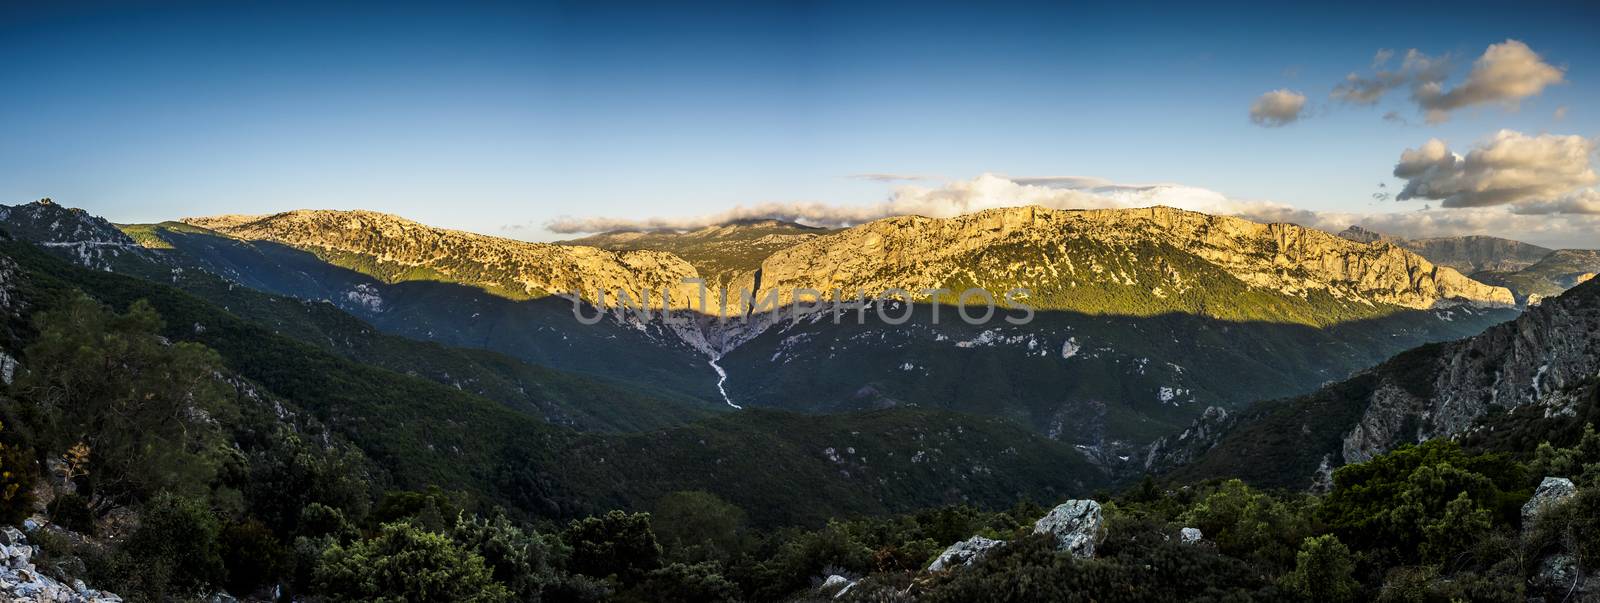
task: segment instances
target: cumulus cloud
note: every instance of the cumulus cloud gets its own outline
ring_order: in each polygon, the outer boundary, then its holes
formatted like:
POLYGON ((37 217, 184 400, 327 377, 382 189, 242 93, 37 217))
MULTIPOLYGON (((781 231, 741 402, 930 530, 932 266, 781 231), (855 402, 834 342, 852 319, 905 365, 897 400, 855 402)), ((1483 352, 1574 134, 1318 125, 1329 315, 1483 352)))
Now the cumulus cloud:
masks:
POLYGON ((1596 142, 1578 135, 1528 135, 1509 130, 1502 130, 1478 144, 1464 156, 1452 152, 1443 140, 1431 139, 1419 147, 1403 151, 1392 175, 1406 181, 1405 187, 1396 198, 1400 200, 1421 199, 1440 200, 1444 207, 1479 207, 1510 204, 1548 203, 1600 181, 1592 165, 1596 142))
POLYGON ((1484 104, 1498 104, 1514 109, 1521 99, 1539 94, 1548 86, 1564 82, 1564 71, 1547 63, 1525 43, 1515 40, 1507 40, 1502 43, 1490 45, 1481 57, 1476 60, 1464 83, 1453 89, 1445 90, 1441 81, 1419 81, 1413 92, 1413 97, 1424 111, 1429 122, 1436 123, 1447 120, 1450 111, 1471 105, 1484 104))
POLYGON ((1594 233, 1600 230, 1600 196, 1591 191, 1561 197, 1548 203, 1550 212, 1533 203, 1505 206, 1365 213, 1309 211, 1278 202, 1235 199, 1209 189, 1172 183, 1122 183, 1099 178, 1078 176, 1010 177, 986 173, 975 178, 932 186, 904 186, 896 188, 884 202, 858 206, 846 206, 815 203, 770 203, 739 207, 706 216, 636 220, 563 218, 547 224, 545 228, 562 234, 647 229, 688 230, 738 219, 775 218, 821 226, 842 227, 891 216, 906 215, 949 217, 991 208, 1034 205, 1058 209, 1097 209, 1143 207, 1162 205, 1219 215, 1232 215, 1259 222, 1290 222, 1335 233, 1355 224, 1396 236, 1411 238, 1473 234, 1492 234, 1555 247, 1595 246, 1594 233), (1569 214, 1558 219, 1546 214, 1553 212, 1569 214))
POLYGON ((1431 57, 1415 49, 1408 50, 1397 69, 1384 69, 1394 53, 1385 49, 1378 52, 1373 61, 1374 74, 1363 76, 1352 72, 1333 90, 1332 97, 1349 104, 1368 105, 1376 104, 1388 91, 1405 86, 1440 82, 1447 78, 1451 63, 1448 56, 1431 57))
POLYGON ((1300 120, 1306 108, 1306 96, 1298 92, 1286 89, 1279 89, 1262 94, 1250 107, 1249 115, 1252 122, 1265 127, 1281 127, 1300 120))
POLYGON ((1510 39, 1490 46, 1473 63, 1463 82, 1454 88, 1446 89, 1446 84, 1456 63, 1450 55, 1430 56, 1416 49, 1406 50, 1397 67, 1388 67, 1396 53, 1387 49, 1379 50, 1373 60, 1370 74, 1349 73, 1332 91, 1331 98, 1349 105, 1375 105, 1391 91, 1409 87, 1410 96, 1429 124, 1447 121, 1452 111, 1473 105, 1496 104, 1515 110, 1521 100, 1539 94, 1548 86, 1565 82, 1564 70, 1549 64, 1522 41, 1510 39))

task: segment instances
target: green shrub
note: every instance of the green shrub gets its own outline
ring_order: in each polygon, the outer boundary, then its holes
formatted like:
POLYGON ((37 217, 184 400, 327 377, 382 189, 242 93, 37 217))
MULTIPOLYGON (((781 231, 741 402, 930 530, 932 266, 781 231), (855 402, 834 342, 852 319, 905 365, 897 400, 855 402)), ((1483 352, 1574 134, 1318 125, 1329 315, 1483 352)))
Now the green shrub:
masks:
POLYGON ((382 526, 377 536, 347 545, 333 544, 324 551, 314 573, 314 583, 319 594, 333 601, 365 601, 377 603, 454 603, 489 603, 509 600, 510 594, 506 587, 494 581, 481 556, 463 549, 444 535, 426 531, 406 523, 393 523, 382 526))
POLYGON ((1296 556, 1295 569, 1285 577, 1286 590, 1308 601, 1325 601, 1331 603, 1352 601, 1359 597, 1361 586, 1353 577, 1355 564, 1349 549, 1332 534, 1305 538, 1296 556))

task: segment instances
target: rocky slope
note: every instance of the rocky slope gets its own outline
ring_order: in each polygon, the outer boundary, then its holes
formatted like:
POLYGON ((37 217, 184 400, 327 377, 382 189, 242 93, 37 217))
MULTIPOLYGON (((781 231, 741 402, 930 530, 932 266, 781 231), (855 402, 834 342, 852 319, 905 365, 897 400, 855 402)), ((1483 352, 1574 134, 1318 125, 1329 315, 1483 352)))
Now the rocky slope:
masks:
POLYGON ((725 283, 737 276, 759 268, 762 260, 779 250, 827 234, 830 230, 773 219, 742 220, 685 231, 614 231, 562 242, 567 245, 588 246, 618 251, 652 250, 672 253, 691 263, 709 283, 725 283))
POLYGON ((1532 407, 1548 418, 1574 414, 1591 382, 1600 376, 1600 282, 1590 281, 1534 307, 1516 319, 1464 340, 1416 348, 1355 377, 1303 397, 1264 403, 1219 421, 1214 417, 1201 427, 1212 439, 1180 444, 1175 441, 1162 442, 1146 461, 1153 470, 1183 463, 1201 449, 1199 459, 1177 470, 1182 477, 1237 475, 1266 484, 1305 487, 1336 466, 1364 461, 1400 445, 1442 437, 1460 437, 1474 432, 1484 417, 1532 407))
POLYGON ((1564 291, 1593 278, 1600 272, 1600 250, 1567 249, 1552 252, 1534 264, 1513 272, 1479 272, 1473 276, 1486 283, 1508 287, 1515 293, 1519 301, 1525 304, 1538 304, 1542 299, 1558 295, 1564 291))
POLYGON ((1429 259, 1440 265, 1451 267, 1468 274, 1483 271, 1513 271, 1531 266, 1550 253, 1551 249, 1518 241, 1488 236, 1461 236, 1404 240, 1396 244, 1429 259))
MULTIPOLYGON (((1386 243, 1358 244, 1327 233, 1290 224, 1266 224, 1163 207, 1122 210, 1054 210, 1024 207, 990 210, 943 220, 911 216, 882 219, 778 251, 761 264, 760 289, 779 289, 780 302, 792 302, 794 288, 878 292, 895 287, 916 293, 927 289, 981 287, 997 293, 1021 286, 1033 290, 1036 307, 1118 313, 1116 308, 1080 308, 1078 287, 1138 286, 1158 310, 1185 310, 1186 293, 1213 303, 1219 313, 1233 313, 1205 286, 1217 277, 1232 279, 1249 290, 1302 299, 1321 294, 1347 304, 1425 309, 1455 301, 1508 305, 1515 303, 1508 290, 1480 283, 1386 243)), ((1241 318, 1271 318, 1240 309, 1241 318)))
POLYGON ((0 221, 13 236, 52 248, 59 253, 71 256, 80 264, 88 267, 109 270, 126 255, 139 256, 144 248, 105 219, 89 214, 80 209, 63 207, 46 198, 33 203, 14 206, 0 206, 0 221))
POLYGON ((183 222, 251 241, 272 241, 311 251, 332 264, 365 270, 387 280, 443 280, 521 299, 577 294, 593 301, 601 288, 609 292, 624 291, 634 301, 649 299, 659 308, 662 291, 670 291, 672 307, 683 308, 698 295, 697 289, 683 284, 682 279, 699 277, 694 267, 673 254, 651 251, 613 252, 592 247, 533 243, 432 227, 387 214, 365 211, 300 210, 258 217, 238 216, 187 219, 183 222))

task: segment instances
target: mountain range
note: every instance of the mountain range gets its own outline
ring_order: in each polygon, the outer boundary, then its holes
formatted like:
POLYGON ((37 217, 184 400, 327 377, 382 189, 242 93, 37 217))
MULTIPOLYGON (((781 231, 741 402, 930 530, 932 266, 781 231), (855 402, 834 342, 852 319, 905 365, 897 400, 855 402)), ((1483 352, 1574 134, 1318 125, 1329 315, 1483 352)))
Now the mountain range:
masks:
MULTIPOLYGON (((83 266, 169 283, 277 331, 362 363, 423 377, 579 430, 627 432, 689 424, 742 406, 825 414, 914 406, 1001 417, 1074 447, 1112 475, 1136 472, 1148 459, 1147 447, 1198 419, 1242 409, 1251 401, 1310 393, 1417 345, 1466 337, 1515 316, 1511 291, 1474 280, 1407 249, 1418 249, 1469 269, 1485 266, 1458 262, 1510 249, 1529 257, 1539 248, 1481 237, 1408 243, 1354 229, 1336 236, 1288 224, 1263 224, 1166 208, 1072 211, 1012 207, 941 220, 902 216, 833 231, 766 219, 684 231, 614 232, 556 244, 530 243, 442 229, 375 212, 304 210, 266 216, 221 216, 145 225, 115 225, 47 201, 0 210, 0 222, 9 230, 83 266), (960 290, 1026 291, 1021 298, 998 301, 1000 316, 1014 316, 1025 303, 1031 322, 968 324, 947 315, 960 290), (815 305, 794 292, 878 292, 903 289, 908 320, 897 325, 839 299, 815 305), (574 319, 591 310, 601 290, 677 311, 682 321, 617 312, 590 326, 574 319), (751 295, 730 300, 725 321, 696 305, 695 277, 751 295), (779 309, 805 312, 750 313, 750 302, 771 296, 779 309)), ((1549 252, 1545 265, 1583 252, 1549 252)))
POLYGON ((1267 225, 1170 209, 1071 212, 1017 207, 948 219, 892 218, 832 232, 772 221, 738 223, 686 232, 611 233, 560 244, 528 243, 436 228, 372 212, 299 211, 256 217, 229 216, 125 227, 156 254, 277 295, 328 301, 383 331, 458 347, 488 349, 528 362, 702 400, 708 409, 757 406, 822 413, 913 405, 1004 417, 1090 452, 1099 461, 1115 466, 1153 438, 1182 426, 1209 406, 1236 407, 1252 400, 1310 391, 1414 345, 1471 334, 1512 315, 1513 296, 1388 244, 1359 244, 1291 224, 1267 225), (886 325, 875 312, 835 321, 828 303, 798 322, 786 312, 752 314, 740 291, 791 310, 798 290, 876 293, 892 288, 911 292, 912 314, 908 324, 886 325), (1035 320, 1021 328, 996 318, 981 327, 950 319, 932 325, 933 310, 967 288, 982 288, 996 298, 1023 287, 1035 320), (693 321, 645 320, 625 312, 590 327, 574 320, 571 293, 592 304, 601 290, 661 308, 664 300, 693 321), (727 286, 727 310, 695 305, 701 291, 684 278, 727 286))
MULTIPOLYGON (((1552 436, 1574 443, 1600 408, 1600 283, 1584 276, 1585 251, 1557 249, 1510 273, 1551 288, 1539 299, 1469 276, 1384 237, 1363 241, 1288 224, 1264 224, 1167 208, 1071 211, 1011 207, 938 220, 904 215, 837 230, 755 220, 696 230, 609 233, 561 243, 532 243, 442 229, 375 212, 312 210, 119 226, 48 201, 0 208, 0 364, 8 383, 48 370, 42 351, 61 337, 54 315, 82 315, 85 297, 113 314, 84 324, 155 329, 161 345, 216 354, 210 373, 233 409, 186 417, 183 425, 220 431, 230 458, 215 484, 249 502, 247 512, 288 535, 306 520, 289 516, 333 499, 353 515, 383 491, 378 518, 431 487, 509 510, 521 522, 565 521, 614 509, 651 510, 688 491, 726 502, 762 529, 829 525, 843 517, 879 517, 956 504, 961 513, 1124 489, 1145 475, 1176 487, 1236 478, 1257 488, 1327 492, 1341 467, 1376 461, 1422 441, 1455 440, 1485 451, 1523 450, 1552 436), (713 313, 698 304, 696 280, 749 292, 713 313), (974 324, 961 319, 967 289, 998 297, 991 320, 974 324), (644 304, 632 311, 601 307, 619 294, 644 304), (856 301, 888 289, 902 295, 856 301)), ((1422 247, 1433 254, 1507 244, 1474 239, 1422 247)), ((1191 495, 1160 493, 1148 478, 1127 505, 1191 495)), ((953 531, 916 548, 936 554, 953 531)), ((927 564, 913 551, 894 567, 927 564)), ((38 390, 18 386, 9 395, 36 397, 38 390)))

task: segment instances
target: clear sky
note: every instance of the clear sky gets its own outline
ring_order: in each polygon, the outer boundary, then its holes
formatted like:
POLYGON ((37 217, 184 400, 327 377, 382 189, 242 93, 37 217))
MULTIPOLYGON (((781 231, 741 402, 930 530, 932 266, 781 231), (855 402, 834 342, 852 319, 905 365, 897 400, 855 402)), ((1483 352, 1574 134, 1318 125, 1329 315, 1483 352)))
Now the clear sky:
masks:
POLYGON ((0 3, 0 203, 47 197, 123 222, 306 208, 364 208, 392 212, 432 224, 530 238, 552 238, 540 225, 560 216, 697 216, 762 202, 815 202, 846 206, 882 203, 896 184, 851 175, 875 173, 926 175, 928 188, 993 172, 1013 177, 1092 176, 1119 182, 1171 182, 1310 210, 1358 213, 1412 210, 1423 202, 1374 201, 1378 182, 1393 190, 1405 183, 1391 176, 1402 151, 1438 137, 1459 154, 1501 129, 1600 138, 1600 5, 1333 3, 1314 8, 1281 2, 1221 7, 1208 2, 1142 6, 827 2, 627 5, 613 2, 470 4, 223 2, 49 2, 0 3), (1430 125, 1404 88, 1367 107, 1333 99, 1332 89, 1350 73, 1370 74, 1379 49, 1394 49, 1393 70, 1407 49, 1455 59, 1447 88, 1459 86, 1487 46, 1517 39, 1562 72, 1561 81, 1507 103, 1474 104, 1450 112, 1448 121, 1430 125), (1294 90, 1308 99, 1297 120, 1279 128, 1252 124, 1249 109, 1264 92, 1294 90))

